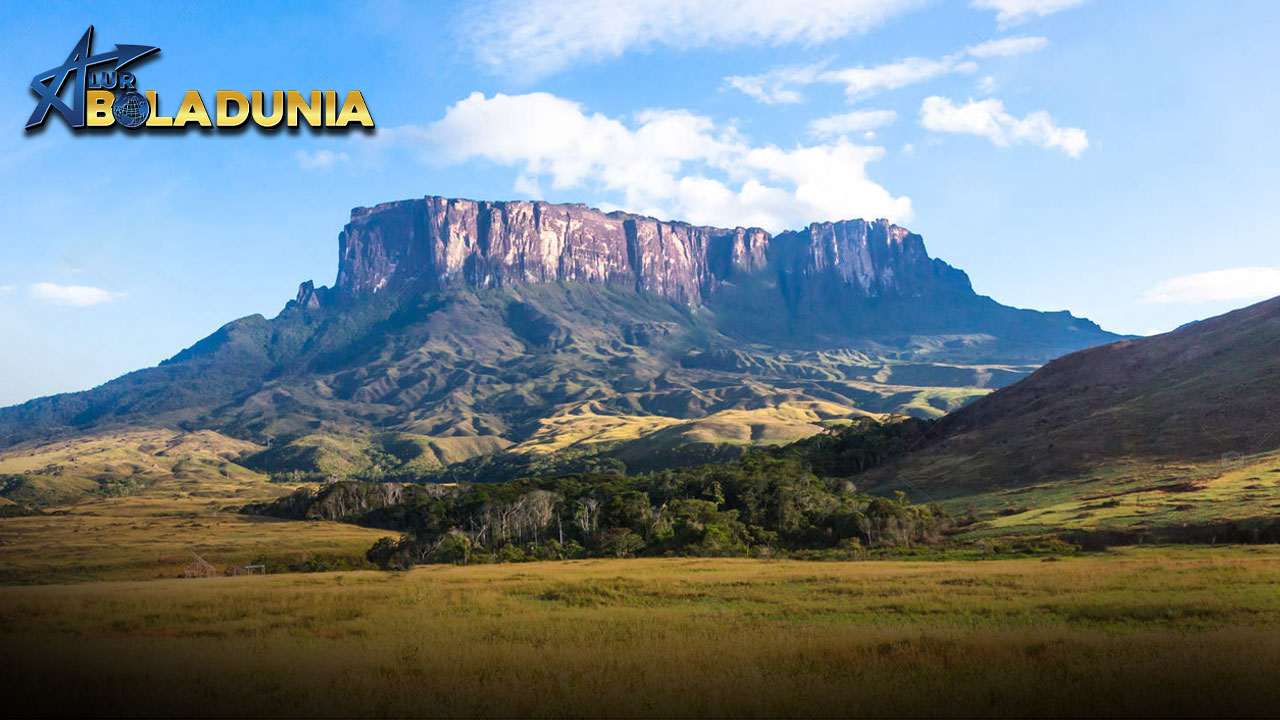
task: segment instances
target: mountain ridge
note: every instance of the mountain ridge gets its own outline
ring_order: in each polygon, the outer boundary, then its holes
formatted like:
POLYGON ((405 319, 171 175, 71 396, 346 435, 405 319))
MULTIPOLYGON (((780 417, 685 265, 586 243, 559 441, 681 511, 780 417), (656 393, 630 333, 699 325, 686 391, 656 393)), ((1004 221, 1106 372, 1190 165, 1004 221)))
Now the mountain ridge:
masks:
POLYGON ((858 219, 813 223, 801 230, 772 234, 758 227, 717 228, 617 211, 605 212, 580 204, 554 204, 541 201, 481 201, 430 196, 352 209, 351 219, 339 236, 339 268, 333 289, 302 285, 296 304, 313 307, 332 295, 350 300, 398 290, 418 282, 429 292, 460 287, 497 288, 518 284, 554 282, 618 282, 634 284, 634 289, 688 305, 702 304, 722 283, 737 274, 755 274, 774 264, 782 275, 798 278, 828 275, 825 281, 840 281, 866 296, 918 292, 927 288, 928 281, 942 279, 959 291, 973 291, 966 274, 928 255, 921 236, 883 219, 872 221, 858 219))
MULTIPOLYGON (((1118 338, 1071 314, 1012 309, 974 292, 965 273, 929 256, 921 236, 882 220, 821 223, 775 235, 753 228, 711 228, 571 205, 516 201, 493 203, 430 197, 356 209, 339 237, 339 269, 332 289, 307 281, 274 319, 256 315, 235 320, 160 364, 83 392, 41 398, 0 410, 0 446, 102 428, 150 425, 188 430, 210 429, 264 445, 318 433, 401 432, 428 438, 493 435, 517 445, 545 431, 550 417, 672 418, 690 421, 728 411, 776 409, 788 403, 831 403, 853 414, 895 412, 936 416, 1065 352, 1118 338)), ((765 427, 751 436, 778 436, 765 427)))

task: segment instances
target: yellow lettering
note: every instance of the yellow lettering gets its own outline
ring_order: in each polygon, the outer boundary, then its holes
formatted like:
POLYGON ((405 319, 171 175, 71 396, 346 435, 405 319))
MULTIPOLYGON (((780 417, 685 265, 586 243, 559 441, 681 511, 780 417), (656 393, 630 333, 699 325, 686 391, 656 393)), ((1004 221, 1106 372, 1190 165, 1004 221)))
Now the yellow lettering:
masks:
POLYGON ((353 90, 347 95, 336 123, 336 127, 344 127, 350 123, 356 122, 365 127, 374 127, 374 123, 366 106, 362 93, 357 90, 353 90))
POLYGON ((151 112, 145 124, 148 127, 171 127, 174 122, 173 118, 159 115, 158 97, 155 90, 147 90, 145 94, 151 107, 151 112))
POLYGON ((321 126, 321 91, 314 91, 310 92, 310 105, 305 101, 300 92, 291 90, 287 93, 287 107, 288 119, 287 123, 289 127, 299 127, 298 117, 300 113, 310 127, 321 126))
POLYGON ((252 91, 252 111, 254 120, 260 127, 273 127, 280 124, 284 117, 285 104, 283 91, 273 91, 272 96, 272 112, 268 116, 264 111, 264 101, 265 97, 263 91, 252 91))
POLYGON ((86 125, 90 127, 106 127, 114 124, 114 116, 112 110, 112 105, 114 101, 114 95, 111 91, 98 89, 90 89, 86 91, 85 100, 86 107, 85 112, 86 125))
POLYGON ((325 126, 332 127, 336 124, 337 106, 336 91, 329 90, 324 92, 325 100, 325 126))
POLYGON ((195 123, 203 127, 211 127, 211 122, 198 91, 191 90, 186 93, 173 120, 173 127, 182 127, 188 123, 195 123))
POLYGON ((236 127, 246 122, 249 118, 249 100, 244 94, 236 91, 217 91, 215 104, 216 122, 217 127, 236 127), (229 114, 229 107, 232 102, 238 107, 234 115, 229 114))

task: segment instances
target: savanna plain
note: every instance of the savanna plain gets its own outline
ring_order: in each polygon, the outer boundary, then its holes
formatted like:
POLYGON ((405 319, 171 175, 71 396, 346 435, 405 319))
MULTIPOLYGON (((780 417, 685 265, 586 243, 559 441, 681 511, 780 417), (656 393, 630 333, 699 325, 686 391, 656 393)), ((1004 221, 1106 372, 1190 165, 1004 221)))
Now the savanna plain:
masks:
MULTIPOLYGON (((226 441, 211 435, 181 438, 157 433, 78 441, 11 453, 0 469, 19 475, 21 492, 46 502, 42 512, 0 518, 0 691, 14 715, 259 717, 437 716, 759 717, 764 716, 1276 716, 1280 705, 1280 545, 1138 545, 1088 553, 1060 544, 1020 557, 980 538, 962 547, 858 561, 665 557, 467 565, 433 564, 401 572, 374 571, 364 552, 388 531, 328 521, 288 521, 239 513, 243 504, 280 498, 297 488, 246 472, 218 455, 226 441), (179 578, 197 554, 220 569, 261 563, 267 575, 179 578), (132 468, 130 477, 75 496, 64 489, 79 475, 121 477, 121 467, 132 468), (20 475, 28 466, 49 469, 46 474, 20 475)), ((1147 490, 1141 502, 1127 499, 1105 507, 1109 523, 1164 517, 1159 495, 1147 490)), ((1219 471, 1200 493, 1228 483, 1264 484, 1271 465, 1219 471)), ((1006 522, 1021 516, 1004 512, 983 522, 1006 522)))
POLYGON ((1136 547, 1071 557, 962 561, 813 562, 785 560, 654 558, 418 568, 403 573, 362 571, 24 586, 0 588, 0 633, 6 704, 26 715, 307 716, 1163 716, 1273 716, 1280 707, 1280 546, 1190 547, 1136 547))

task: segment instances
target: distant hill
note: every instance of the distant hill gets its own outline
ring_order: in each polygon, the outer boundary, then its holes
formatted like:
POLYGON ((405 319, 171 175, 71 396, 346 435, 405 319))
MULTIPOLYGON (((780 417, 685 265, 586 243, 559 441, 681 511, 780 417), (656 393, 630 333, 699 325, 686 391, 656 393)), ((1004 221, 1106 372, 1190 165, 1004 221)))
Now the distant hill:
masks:
POLYGON ((540 202, 483 202, 432 197, 357 209, 341 235, 337 281, 332 289, 303 282, 297 297, 274 319, 255 316, 235 320, 157 367, 136 371, 92 390, 38 399, 0 411, 0 446, 127 428, 205 429, 270 448, 248 464, 272 472, 424 471, 508 448, 517 453, 548 453, 606 444, 617 461, 645 465, 680 446, 705 446, 689 458, 714 457, 713 447, 782 442, 817 432, 824 424, 872 412, 938 417, 1064 353, 1117 339, 1093 323, 1070 315, 1012 309, 974 292, 965 273, 928 256, 921 237, 885 221, 820 223, 774 236, 760 229, 722 229, 540 202))
POLYGON ((1144 527, 1159 525, 1196 527, 1230 518, 1276 518, 1280 509, 1280 375, 1280 297, 1152 337, 1125 340, 1076 352, 1047 364, 1025 379, 988 395, 941 419, 912 453, 862 476, 859 485, 881 490, 902 489, 918 499, 950 499, 955 507, 1001 512, 991 528, 1144 527))

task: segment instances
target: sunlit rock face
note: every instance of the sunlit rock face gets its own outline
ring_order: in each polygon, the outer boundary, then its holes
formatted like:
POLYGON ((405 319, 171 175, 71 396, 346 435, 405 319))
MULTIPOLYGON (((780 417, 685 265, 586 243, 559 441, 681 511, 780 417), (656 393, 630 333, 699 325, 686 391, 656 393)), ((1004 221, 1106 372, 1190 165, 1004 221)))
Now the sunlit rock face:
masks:
POLYGON ((0 411, 0 448, 29 440, 122 427, 206 429, 264 444, 323 431, 339 434, 400 431, 437 438, 474 437, 490 439, 431 451, 457 458, 457 452, 487 452, 549 432, 575 433, 603 417, 700 419, 722 411, 753 411, 809 402, 870 412, 939 414, 981 391, 1011 382, 1037 365, 1074 350, 1120 339, 1084 318, 1008 307, 974 292, 965 273, 929 256, 921 237, 884 220, 823 222, 775 235, 758 228, 712 228, 572 205, 537 202, 488 202, 428 197, 356 209, 340 235, 339 271, 333 288, 305 281, 278 316, 236 319, 154 368, 143 369, 88 391, 38 399, 0 411))
POLYGON ((825 302, 850 294, 861 297, 928 295, 937 285, 968 291, 968 281, 962 272, 928 256, 921 237, 883 220, 816 223, 803 230, 772 236, 761 228, 717 228, 663 221, 620 212, 606 213, 578 204, 558 205, 542 202, 491 202, 430 197, 356 209, 340 237, 340 266, 335 290, 341 298, 356 299, 413 285, 429 291, 457 287, 487 288, 551 282, 618 283, 683 304, 698 305, 736 275, 771 274, 794 302, 825 302))

